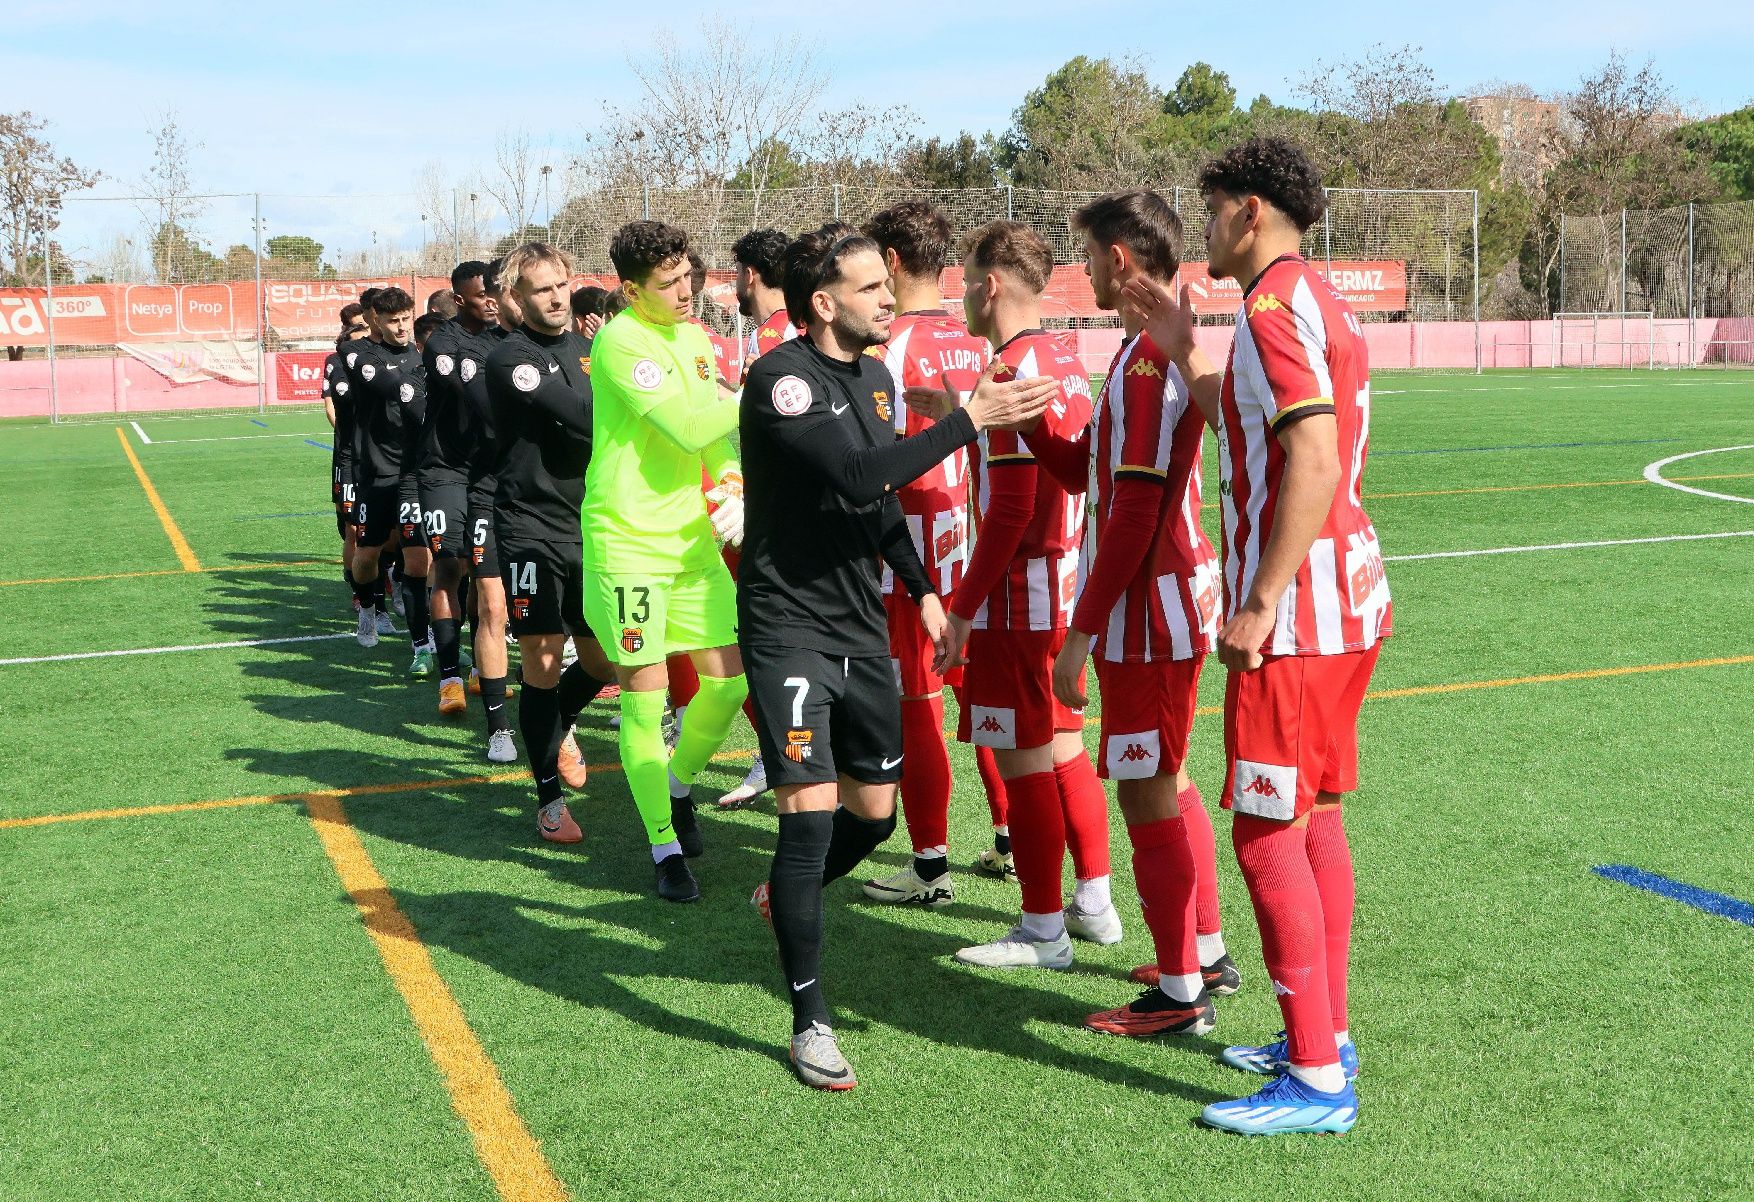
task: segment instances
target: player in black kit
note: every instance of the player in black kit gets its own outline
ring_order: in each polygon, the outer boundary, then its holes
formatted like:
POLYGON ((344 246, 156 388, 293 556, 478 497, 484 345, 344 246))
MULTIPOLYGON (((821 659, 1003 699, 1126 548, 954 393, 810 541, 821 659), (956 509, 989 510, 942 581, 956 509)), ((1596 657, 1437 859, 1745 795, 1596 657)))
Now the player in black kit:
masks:
POLYGON ((482 435, 479 413, 463 394, 465 369, 473 382, 496 340, 488 331, 497 329, 495 303, 483 285, 486 264, 472 259, 459 265, 450 275, 458 316, 442 323, 428 338, 421 354, 427 385, 427 408, 418 453, 421 511, 428 550, 434 558, 431 580, 432 626, 440 685, 438 707, 441 714, 462 714, 468 706, 461 671, 459 592, 468 564, 468 490, 470 458, 482 435))
POLYGON ((380 341, 363 339, 349 345, 342 356, 354 412, 355 521, 359 531, 353 561, 356 594, 362 606, 356 637, 362 646, 375 646, 380 627, 367 611, 382 607, 383 597, 377 566, 380 552, 402 538, 402 579, 417 667, 428 636, 425 617, 425 579, 430 555, 422 544, 407 545, 410 538, 418 539, 418 492, 413 482, 411 445, 424 409, 424 382, 420 358, 412 343, 413 300, 403 289, 392 287, 376 291, 369 303, 380 341))
POLYGON ((348 343, 365 337, 369 332, 360 303, 351 302, 341 307, 340 328, 335 351, 326 356, 322 371, 321 390, 327 419, 332 428, 331 480, 332 500, 336 510, 338 530, 343 542, 343 574, 350 591, 353 585, 352 562, 356 533, 353 521, 354 490, 351 457, 353 430, 352 404, 343 368, 342 354, 348 343))
MULTIPOLYGON (((516 760, 516 746, 510 730, 506 704, 509 658, 506 651, 507 611, 497 549, 494 513, 498 453, 486 380, 485 355, 479 364, 465 355, 457 367, 463 398, 473 410, 479 433, 470 452, 467 476, 467 526, 475 608, 473 620, 475 671, 472 687, 481 694, 488 729, 487 760, 503 764, 516 760)), ((488 352, 516 330, 522 319, 514 299, 505 293, 498 278, 502 260, 497 259, 486 265, 482 281, 485 292, 494 301, 496 321, 482 333, 488 352)))
POLYGON ((946 628, 944 609, 913 547, 894 489, 924 473, 985 428, 1029 424, 1044 410, 1056 386, 1046 377, 995 385, 989 371, 959 410, 916 437, 895 440, 892 377, 865 349, 887 342, 894 304, 878 245, 849 226, 831 225, 800 237, 786 251, 784 288, 788 314, 806 317, 806 335, 765 353, 752 367, 743 396, 740 429, 748 508, 738 584, 739 636, 762 755, 778 799, 779 835, 769 879, 753 900, 771 918, 793 1007, 792 1063, 803 1082, 822 1089, 851 1089, 856 1077, 839 1051, 820 984, 823 886, 851 871, 894 830, 896 789, 903 757, 899 693, 890 654, 878 562, 887 562, 915 600, 931 639, 942 646, 946 628))
POLYGON ((592 434, 591 392, 587 370, 589 344, 571 329, 571 259, 546 243, 529 243, 507 254, 500 269, 500 287, 519 307, 523 324, 488 353, 486 374, 496 448, 495 531, 511 631, 518 641, 523 672, 518 718, 537 785, 538 833, 551 842, 578 843, 583 835, 566 806, 558 766, 561 745, 580 712, 614 677, 583 616, 580 513, 592 434), (563 646, 570 633, 578 660, 561 673, 563 646))

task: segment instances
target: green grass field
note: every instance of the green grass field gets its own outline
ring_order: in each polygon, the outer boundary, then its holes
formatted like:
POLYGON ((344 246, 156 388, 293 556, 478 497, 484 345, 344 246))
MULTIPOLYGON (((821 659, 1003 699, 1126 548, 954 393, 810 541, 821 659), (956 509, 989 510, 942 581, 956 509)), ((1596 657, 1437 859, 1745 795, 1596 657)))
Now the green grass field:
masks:
MULTIPOLYGON (((1245 1141, 1195 1127, 1201 1105, 1259 1085, 1216 1061, 1223 1043, 1269 1039, 1280 1025, 1222 814, 1218 819, 1227 937, 1246 979, 1208 1040, 1124 1042, 1080 1031, 1083 1014, 1130 999, 1127 969, 1151 957, 1115 816, 1116 891, 1129 936, 1061 973, 981 973, 952 964, 953 949, 994 935, 1015 915, 1016 889, 964 870, 988 836, 977 777, 960 749, 952 834, 959 901, 942 911, 900 913, 866 904, 852 880, 829 891, 828 995, 862 1087, 843 1097, 798 1087, 784 1065, 789 1027, 770 934, 745 899, 766 870, 774 813, 704 814, 703 904, 677 909, 652 899, 650 860, 621 776, 605 769, 573 805, 588 840, 569 850, 536 839, 526 782, 480 781, 479 723, 440 720, 431 683, 409 684, 405 639, 359 649, 338 567, 321 414, 140 419, 139 425, 0 426, 0 626, 11 632, 0 658, 0 965, 0 1200, 376 1200, 861 1198, 1714 1199, 1754 1197, 1754 929, 1592 874, 1592 865, 1626 864, 1754 902, 1750 557, 1754 498, 1754 379, 1718 373, 1535 373, 1379 379, 1366 498, 1387 552, 1397 621, 1362 718, 1363 786, 1347 807, 1359 878, 1351 1015, 1364 1063, 1360 1126, 1346 1138, 1245 1141), (470 1031, 505 1089, 500 1109, 445 1072, 470 1031), (533 1162, 478 1144, 464 1115, 502 1135, 513 1112, 541 1147, 533 1162), (131 446, 201 570, 185 570, 123 447, 131 446), (365 854, 330 859, 349 831, 309 817, 341 806, 365 854), (1665 473, 1711 498, 1645 482, 1652 462, 1700 450, 1665 473), (463 1024, 421 1028, 397 979, 429 1017, 454 999, 463 1024), (337 868, 380 873, 390 892, 346 891, 337 868), (119 813, 235 799, 238 805, 119 813)), ((1218 720, 1198 721, 1191 770, 1212 799, 1223 774, 1218 720)), ((739 780, 754 738, 742 724, 703 786, 717 793, 739 780)), ((579 732, 594 765, 616 759, 601 705, 579 732)), ((905 862, 900 835, 874 858, 883 873, 905 862)), ((1217 703, 1223 672, 1210 664, 1202 700, 1217 703)))

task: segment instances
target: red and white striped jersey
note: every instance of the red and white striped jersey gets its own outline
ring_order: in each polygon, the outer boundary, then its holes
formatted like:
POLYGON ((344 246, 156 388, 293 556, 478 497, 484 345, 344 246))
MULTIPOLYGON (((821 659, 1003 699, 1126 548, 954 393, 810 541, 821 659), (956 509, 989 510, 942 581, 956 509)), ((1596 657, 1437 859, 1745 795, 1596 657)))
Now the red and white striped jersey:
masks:
POLYGON ((778 309, 749 333, 741 368, 745 379, 755 360, 768 351, 799 336, 799 332, 790 320, 786 309, 778 309))
MULTIPOLYGON (((897 436, 919 434, 932 422, 912 412, 901 398, 908 387, 944 388, 947 384, 965 396, 973 388, 991 356, 987 342, 970 334, 962 323, 941 309, 895 315, 889 341, 867 351, 887 367, 896 386, 890 402, 897 436)), ((959 448, 936 467, 896 491, 923 565, 943 596, 949 596, 959 582, 968 557, 971 533, 969 523, 970 458, 966 448, 959 448)), ((885 569, 885 590, 901 589, 885 569)))
MULTIPOLYGON (((1018 434, 1002 430, 986 430, 981 433, 975 490, 981 519, 968 573, 954 599, 953 610, 981 629, 1047 631, 1068 627, 1077 589, 1079 555, 1085 528, 1086 506, 1084 493, 1069 494, 1049 472, 1038 468, 1033 454, 1018 434), (996 496, 1032 506, 1026 527, 1000 535, 997 521, 989 521, 996 496), (988 588, 986 539, 1018 536, 1017 544, 988 588), (963 594, 971 588, 984 595, 963 594)), ((1050 376, 1058 382, 1060 390, 1041 419, 1046 433, 1075 442, 1088 427, 1092 413, 1091 386, 1078 355, 1052 334, 1037 329, 1016 335, 995 352, 1003 365, 994 375, 997 380, 1050 376)))
POLYGON ((1140 566, 1095 636, 1094 655, 1112 662, 1152 662, 1189 659, 1210 651, 1215 642, 1220 593, 1218 559, 1201 525, 1204 418, 1190 403, 1189 392, 1178 370, 1148 337, 1141 334, 1124 343, 1111 364, 1096 406, 1092 462, 1093 538, 1086 537, 1078 585, 1082 595, 1107 527, 1117 481, 1132 475, 1163 481, 1158 523, 1140 566))
POLYGON ((1326 655, 1364 650, 1392 632, 1392 608, 1378 538, 1360 500, 1369 431, 1370 397, 1367 350, 1360 325, 1344 299, 1301 258, 1290 254, 1274 262, 1245 293, 1221 393, 1220 466, 1224 527, 1226 616, 1234 616, 1248 596, 1272 529, 1286 457, 1277 435, 1291 422, 1314 413, 1336 415, 1341 477, 1330 511, 1310 551, 1281 598, 1272 634, 1261 650, 1266 654, 1326 655))

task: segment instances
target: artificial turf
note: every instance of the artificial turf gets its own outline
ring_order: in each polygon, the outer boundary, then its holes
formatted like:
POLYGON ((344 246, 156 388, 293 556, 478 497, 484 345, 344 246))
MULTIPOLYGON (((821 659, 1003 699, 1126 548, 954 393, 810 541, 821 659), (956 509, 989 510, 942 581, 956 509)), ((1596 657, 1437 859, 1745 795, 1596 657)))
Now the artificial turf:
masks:
MULTIPOLYGON (((960 747, 951 826, 958 901, 942 911, 897 911, 866 903, 853 880, 830 889, 825 981, 860 1088, 846 1097, 801 1089, 784 1066, 788 1025, 770 934, 746 903, 772 845, 773 809, 706 816, 701 905, 662 906, 623 780, 605 767, 573 806, 588 840, 566 849, 536 839, 527 782, 447 783, 484 774, 478 719, 441 720, 430 683, 409 683, 402 639, 366 651, 347 639, 1 665, 0 805, 0 1199, 492 1199, 496 1188, 299 800, 26 826, 7 820, 391 784, 431 785, 344 797, 345 810, 560 1180, 575 1198, 1725 1198, 1754 1196, 1752 929, 1592 874, 1593 864, 1627 864, 1753 901, 1754 791, 1747 782, 1754 662, 1374 698, 1362 714, 1362 787, 1347 806, 1359 881, 1351 1018, 1363 1059, 1360 1125, 1347 1137, 1245 1141, 1196 1128, 1198 1107, 1258 1085, 1215 1060, 1224 1042, 1269 1039, 1279 1026, 1248 904, 1217 815, 1226 934, 1246 980, 1209 1039, 1135 1042, 1083 1033, 1080 1017, 1131 997, 1126 970, 1150 957, 1117 814, 1112 845, 1127 940, 1079 952, 1068 973, 979 973, 949 959, 1014 919, 1016 889, 965 870, 988 836, 977 775, 960 747)), ((1373 685, 1378 692, 1750 657, 1748 537, 1420 559, 1423 554, 1754 530, 1754 509, 1643 482, 1653 460, 1748 443, 1754 382, 1738 374, 1537 372, 1379 378, 1365 493, 1389 562, 1397 625, 1373 685)), ((295 565, 337 556, 320 413, 140 420, 148 445, 125 423, 0 429, 0 617, 8 659, 333 634, 352 628, 338 565, 295 565), (120 446, 120 427, 205 571, 183 571, 120 446)), ((1681 460, 1669 477, 1754 501, 1754 449, 1681 460)), ((1197 721, 1190 767, 1214 803, 1223 771, 1217 719, 1197 721)), ((754 741, 742 722, 702 793, 736 783, 754 741)), ((612 766, 616 746, 601 705, 580 729, 588 760, 612 766)), ((906 862, 900 834, 874 857, 873 876, 906 862)), ((1201 700, 1219 701, 1223 671, 1212 663, 1201 700)))

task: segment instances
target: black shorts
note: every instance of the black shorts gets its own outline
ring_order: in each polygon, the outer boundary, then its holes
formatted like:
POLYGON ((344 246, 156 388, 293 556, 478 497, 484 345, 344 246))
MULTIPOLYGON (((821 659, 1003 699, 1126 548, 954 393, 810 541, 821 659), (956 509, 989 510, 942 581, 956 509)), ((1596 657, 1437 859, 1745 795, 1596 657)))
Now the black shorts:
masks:
POLYGON ((380 547, 388 543, 392 533, 397 529, 400 487, 398 481, 385 484, 362 483, 356 486, 353 517, 358 533, 358 544, 367 547, 380 547))
POLYGON ((400 528, 403 548, 425 546, 424 539, 422 511, 418 477, 411 472, 401 476, 398 486, 398 523, 400 528))
POLYGON ((422 482, 419 497, 426 544, 437 558, 463 558, 469 540, 467 498, 467 485, 461 482, 433 484, 422 482))
POLYGON ((741 648, 760 749, 770 785, 798 785, 835 781, 841 774, 868 785, 899 782, 903 756, 900 699, 893 664, 889 656, 846 659, 807 649, 748 646, 741 648))
POLYGON ((583 615, 583 592, 582 547, 501 535, 499 540, 500 576, 505 589, 509 632, 515 637, 561 634, 589 637, 590 631, 583 615))

